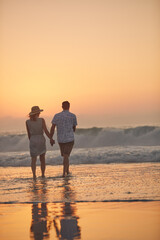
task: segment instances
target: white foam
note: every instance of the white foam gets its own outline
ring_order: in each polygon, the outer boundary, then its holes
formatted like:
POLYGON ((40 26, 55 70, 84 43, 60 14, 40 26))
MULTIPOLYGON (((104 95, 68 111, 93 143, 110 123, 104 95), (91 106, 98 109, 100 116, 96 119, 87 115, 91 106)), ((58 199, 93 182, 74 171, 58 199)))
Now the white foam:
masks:
MULTIPOLYGON (((70 160, 70 164, 77 164, 75 165, 84 164, 98 164, 121 163, 133 163, 156 162, 160 162, 160 146, 107 146, 109 147, 89 148, 74 148, 71 155, 70 160)), ((5 152, 0 154, 0 166, 6 167, 7 166, 30 166, 30 159, 29 152, 5 152)), ((47 151, 46 158, 46 165, 62 165, 62 159, 60 155, 60 150, 54 150, 52 151, 47 151)), ((36 163, 39 164, 39 161, 36 163)))

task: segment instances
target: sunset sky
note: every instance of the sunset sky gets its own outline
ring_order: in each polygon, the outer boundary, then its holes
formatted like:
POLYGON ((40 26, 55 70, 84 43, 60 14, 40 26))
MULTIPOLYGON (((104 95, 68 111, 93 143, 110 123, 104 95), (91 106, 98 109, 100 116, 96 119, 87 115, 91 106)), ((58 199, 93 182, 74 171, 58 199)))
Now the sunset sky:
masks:
POLYGON ((71 111, 77 115, 79 127, 108 126, 139 124, 158 124, 160 119, 160 73, 159 69, 160 57, 160 1, 156 0, 36 0, 0 0, 0 6, 1 10, 0 15, 1 21, 0 30, 1 36, 0 55, 0 84, 1 88, 0 103, 0 119, 1 127, 14 127, 15 120, 23 122, 33 105, 39 105, 44 111, 42 116, 50 120, 55 113, 61 111, 61 101, 66 100, 71 101, 71 111))

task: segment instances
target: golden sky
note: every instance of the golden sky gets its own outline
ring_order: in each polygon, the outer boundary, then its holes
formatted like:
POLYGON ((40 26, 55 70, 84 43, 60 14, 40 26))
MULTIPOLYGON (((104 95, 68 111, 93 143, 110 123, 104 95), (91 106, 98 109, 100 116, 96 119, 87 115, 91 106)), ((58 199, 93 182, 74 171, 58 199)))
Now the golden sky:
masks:
POLYGON ((160 93, 160 74, 159 70, 160 54, 160 2, 155 0, 52 0, 1 0, 1 29, 1 64, 0 75, 1 95, 0 99, 1 117, 26 117, 32 105, 38 105, 45 110, 43 116, 53 116, 57 111, 61 111, 61 102, 68 99, 71 103, 71 109, 79 118, 80 125, 101 125, 114 124, 141 123, 157 123, 159 119, 160 93))

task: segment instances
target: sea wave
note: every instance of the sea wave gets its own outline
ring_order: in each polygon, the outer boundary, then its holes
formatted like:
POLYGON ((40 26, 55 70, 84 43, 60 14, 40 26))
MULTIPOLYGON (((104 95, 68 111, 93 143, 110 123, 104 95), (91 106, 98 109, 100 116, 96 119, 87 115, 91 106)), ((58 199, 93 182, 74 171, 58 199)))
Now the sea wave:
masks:
MULTIPOLYGON (((141 127, 129 128, 98 128, 94 127, 94 128, 83 129, 77 128, 75 135, 75 148, 91 148, 111 146, 160 146, 160 127, 150 126, 139 126, 141 127)), ((16 134, 4 133, 0 135, 0 152, 19 152, 28 151, 29 147, 29 142, 26 133, 16 134)), ((54 149, 57 150, 58 146, 57 141, 53 149, 50 145, 47 139, 47 149, 50 150, 54 149)))
MULTIPOLYGON (((123 164, 130 163, 137 163, 156 162, 160 162, 160 146, 106 146, 108 147, 86 148, 74 148, 70 158, 70 164, 80 165, 81 164, 98 164, 125 163, 123 164)), ((30 159, 29 152, 2 152, 0 155, 0 166, 5 167, 13 166, 14 167, 30 166, 30 159)), ((46 165, 62 165, 62 159, 59 150, 52 151, 47 151, 46 158, 46 165)), ((38 160, 37 164, 39 165, 40 163, 38 160)))

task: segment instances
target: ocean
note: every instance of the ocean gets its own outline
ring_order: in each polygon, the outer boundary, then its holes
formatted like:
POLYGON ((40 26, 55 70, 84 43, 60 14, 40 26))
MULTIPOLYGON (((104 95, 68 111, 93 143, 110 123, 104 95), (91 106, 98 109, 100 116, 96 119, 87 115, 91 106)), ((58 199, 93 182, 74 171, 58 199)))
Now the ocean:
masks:
POLYGON ((60 155, 59 148, 57 142, 52 148, 46 138, 47 145, 46 164, 46 178, 42 179, 40 176, 39 160, 37 160, 37 181, 33 180, 30 166, 29 143, 26 133, 1 133, 0 138, 0 203, 39 203, 84 202, 107 202, 140 201, 160 201, 160 127, 152 126, 139 126, 141 127, 121 128, 99 128, 77 129, 75 136, 75 145, 70 158, 70 165, 71 175, 62 179, 62 159, 60 155))

